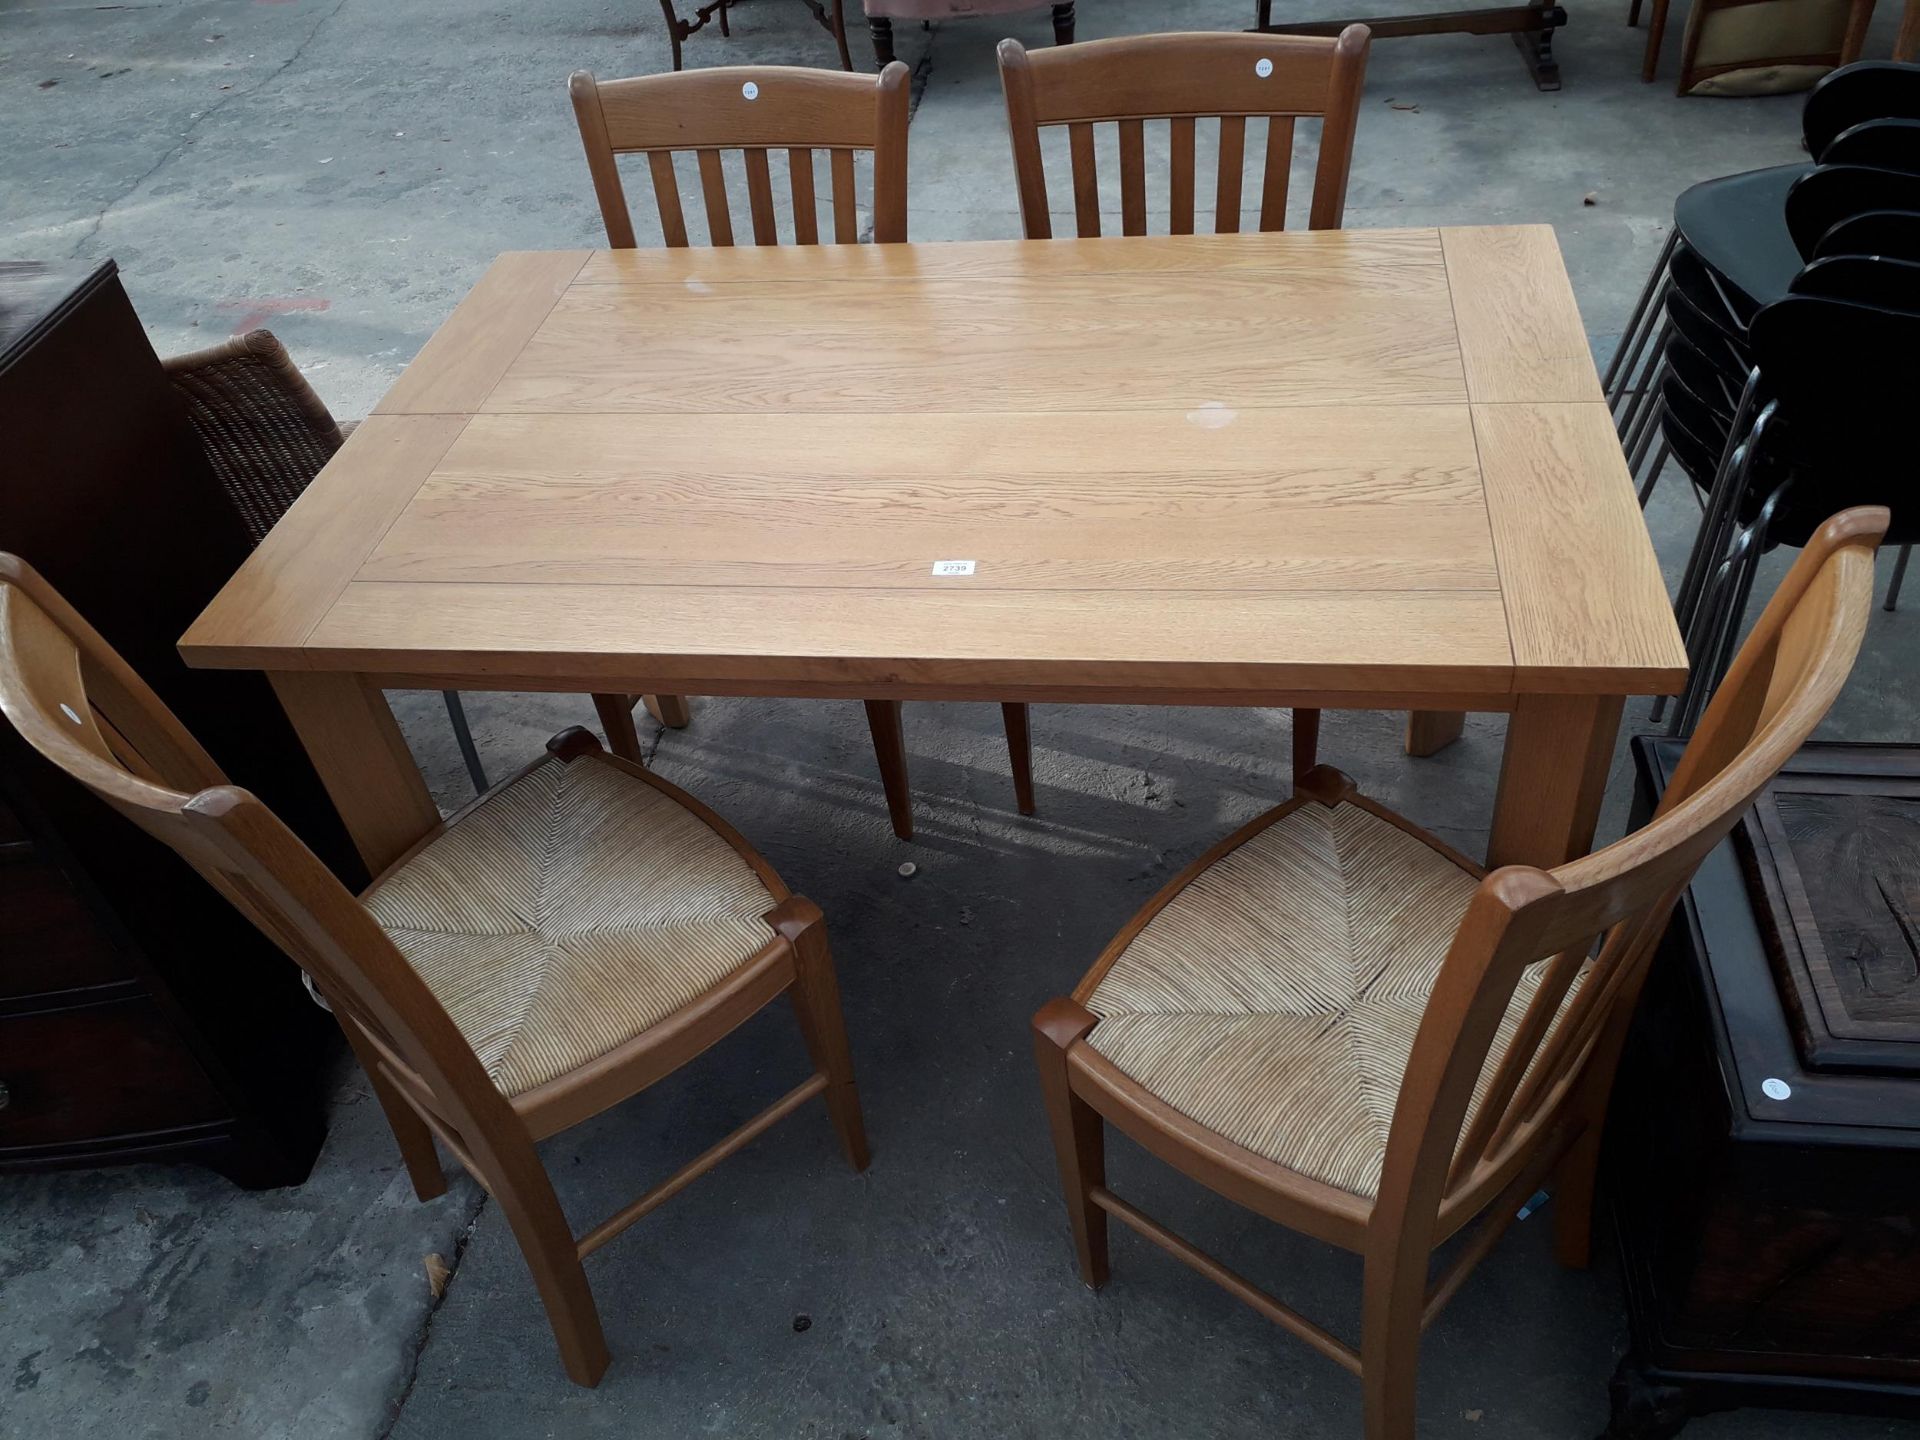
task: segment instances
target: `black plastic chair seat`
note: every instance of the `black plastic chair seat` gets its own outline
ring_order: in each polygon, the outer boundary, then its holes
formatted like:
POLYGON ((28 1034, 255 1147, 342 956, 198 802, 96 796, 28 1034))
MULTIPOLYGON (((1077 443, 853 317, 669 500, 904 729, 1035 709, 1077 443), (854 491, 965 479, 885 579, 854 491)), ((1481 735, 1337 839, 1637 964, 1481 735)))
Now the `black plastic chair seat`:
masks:
POLYGON ((1728 285, 1757 307, 1784 296, 1803 259, 1788 233, 1784 217, 1786 195, 1796 181, 1814 168, 1807 163, 1752 171, 1703 182, 1684 191, 1675 203, 1675 224, 1687 246, 1728 285))
POLYGON ((1852 126, 1838 135, 1820 155, 1820 164, 1858 165, 1913 174, 1920 173, 1920 119, 1886 118, 1868 121, 1852 126))
POLYGON ((1802 111, 1802 132, 1809 154, 1826 163, 1832 163, 1825 152, 1838 136, 1862 123, 1889 118, 1920 118, 1920 65, 1889 61, 1867 61, 1845 66, 1824 77, 1809 94, 1802 111))
POLYGON ((1920 211, 1920 175, 1863 166, 1821 165, 1794 182, 1785 201, 1785 225, 1797 251, 1811 259, 1821 238, 1836 224, 1852 216, 1880 210, 1920 211))
POLYGON ((1920 262, 1920 213, 1894 210, 1878 210, 1848 217, 1832 225, 1816 243, 1816 260, 1844 256, 1868 256, 1892 258, 1920 262))
POLYGON ((1912 315, 1920 314, 1920 263, 1885 257, 1858 255, 1841 255, 1813 261, 1794 279, 1791 294, 1843 301, 1912 315))

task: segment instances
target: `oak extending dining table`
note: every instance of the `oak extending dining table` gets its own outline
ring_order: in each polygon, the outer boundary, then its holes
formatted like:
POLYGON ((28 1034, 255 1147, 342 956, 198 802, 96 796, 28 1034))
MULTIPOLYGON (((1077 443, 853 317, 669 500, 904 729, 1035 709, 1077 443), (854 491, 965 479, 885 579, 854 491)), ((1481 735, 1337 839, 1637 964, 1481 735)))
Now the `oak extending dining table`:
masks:
POLYGON ((507 253, 499 258, 180 643, 190 665, 265 670, 370 867, 377 873, 436 823, 439 815, 381 692, 394 688, 1410 709, 1431 746, 1468 710, 1510 714, 1488 860, 1556 864, 1589 849, 1625 697, 1678 691, 1687 662, 1551 228, 1506 226, 958 243, 507 253))

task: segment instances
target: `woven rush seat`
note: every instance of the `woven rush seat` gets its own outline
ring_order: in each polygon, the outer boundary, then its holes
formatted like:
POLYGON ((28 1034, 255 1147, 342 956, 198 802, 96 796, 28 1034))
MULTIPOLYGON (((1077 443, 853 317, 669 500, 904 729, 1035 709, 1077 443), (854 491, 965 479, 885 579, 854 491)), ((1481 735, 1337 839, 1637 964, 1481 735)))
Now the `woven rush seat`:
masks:
MULTIPOLYGON (((1333 1187, 1371 1199, 1377 1192, 1394 1107, 1431 988, 1482 873, 1459 857, 1435 848, 1361 803, 1309 799, 1281 807, 1277 818, 1213 861, 1152 917, 1101 978, 1084 1003, 1099 1020, 1086 1038, 1094 1049, 1172 1108, 1250 1152, 1333 1187)), ((1492 1055, 1502 1054, 1544 970, 1530 967, 1509 1007, 1492 1055)), ((1491 1060, 1480 1081, 1491 1083, 1491 1060)))
POLYGON ((555 1079, 631 1040, 731 974, 770 942, 774 933, 762 918, 777 902, 739 853, 695 812, 597 754, 568 763, 549 755, 467 811, 367 892, 363 902, 448 1012, 502 1094, 512 1097, 555 1079))

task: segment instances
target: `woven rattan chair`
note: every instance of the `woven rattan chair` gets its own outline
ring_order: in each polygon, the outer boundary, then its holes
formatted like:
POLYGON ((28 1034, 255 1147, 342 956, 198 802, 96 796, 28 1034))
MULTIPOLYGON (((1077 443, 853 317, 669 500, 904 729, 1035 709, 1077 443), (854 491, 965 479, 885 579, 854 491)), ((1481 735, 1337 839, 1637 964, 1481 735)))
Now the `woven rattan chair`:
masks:
MULTIPOLYGON (((735 244, 721 151, 742 151, 753 244, 771 245, 779 242, 770 151, 785 151, 794 242, 817 245, 821 239, 813 152, 828 155, 832 238, 837 243, 858 243, 854 151, 873 152, 872 231, 877 244, 906 241, 909 69, 895 60, 876 77, 790 67, 732 67, 600 82, 583 70, 569 78, 570 94, 609 245, 616 250, 637 248, 632 219, 617 163, 619 155, 645 155, 665 245, 674 249, 690 245, 673 152, 696 152, 709 244, 722 247, 735 244)), ((900 700, 869 700, 864 704, 893 829, 904 840, 914 833, 900 700)), ((1018 811, 1034 813, 1030 743, 1025 706, 1002 705, 1018 811)))
POLYGON ((22 561, 0 553, 0 712, 35 750, 184 858, 302 967, 333 1009, 392 1125, 416 1192, 424 1201, 445 1191, 436 1136, 501 1206, 525 1255, 572 1379, 593 1386, 609 1360, 582 1259, 813 1096, 822 1095, 851 1164, 863 1170, 868 1155, 824 925, 817 907, 792 894, 738 833, 687 793, 612 755, 581 728, 557 736, 548 753, 440 824, 356 899, 263 804, 228 781, 172 714, 87 623, 22 561), (785 991, 790 993, 815 1070, 799 1086, 576 1242, 534 1145, 623 1101, 689 1061, 785 991))
POLYGON ((1108 1278, 1107 1219, 1113 1215, 1362 1378, 1368 1440, 1408 1440, 1415 1434, 1415 1379, 1420 1335, 1539 1185, 1554 1182, 1560 1258, 1586 1263, 1601 1123, 1631 1008, 1673 906, 1697 867, 1824 715, 1849 674, 1872 606, 1873 556, 1889 512, 1869 506, 1832 518, 1787 576, 1706 715, 1652 823, 1609 848, 1551 871, 1511 865, 1490 874, 1405 820, 1355 794, 1350 779, 1322 766, 1299 781, 1296 798, 1249 823, 1192 863, 1122 929, 1073 993, 1044 1007, 1034 1019, 1036 1054, 1083 1279, 1096 1288, 1108 1278), (1104 1183, 1104 1121, 1187 1175, 1264 1217, 1364 1256, 1363 1332, 1357 1349, 1273 1299, 1114 1195, 1104 1183), (1433 1250, 1477 1221, 1446 1269, 1430 1279, 1433 1250))
MULTIPOLYGON (((1284 230, 1297 122, 1302 116, 1322 119, 1307 228, 1341 228, 1357 119, 1370 44, 1369 29, 1356 23, 1330 39, 1251 34, 1176 33, 1105 39, 1030 53, 1015 39, 1002 40, 998 54, 1025 238, 1052 239, 1052 220, 1040 130, 1066 126, 1077 235, 1085 239, 1102 235, 1094 126, 1111 122, 1117 127, 1122 235, 1148 234, 1145 125, 1167 123, 1171 158, 1168 186, 1169 230, 1176 235, 1195 231, 1195 140, 1197 119, 1217 117, 1219 132, 1213 227, 1220 234, 1241 230, 1247 120, 1260 118, 1264 125, 1258 230, 1284 230)), ((1316 765, 1320 712, 1296 708, 1293 717, 1293 769, 1300 776, 1316 765)), ((1422 742, 1420 754, 1439 747, 1422 742)))

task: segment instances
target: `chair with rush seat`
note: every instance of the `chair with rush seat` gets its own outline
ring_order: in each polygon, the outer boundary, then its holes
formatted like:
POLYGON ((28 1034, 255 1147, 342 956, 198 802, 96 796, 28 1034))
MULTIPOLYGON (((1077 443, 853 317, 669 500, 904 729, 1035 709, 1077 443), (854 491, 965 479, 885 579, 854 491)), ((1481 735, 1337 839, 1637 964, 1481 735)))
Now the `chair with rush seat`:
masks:
POLYGON ((525 1256, 572 1380, 596 1385, 610 1360, 582 1259, 813 1096, 822 1096, 853 1168, 866 1167, 867 1148, 823 921, 818 908, 791 893, 738 833, 691 796, 603 750, 584 729, 564 732, 540 758, 428 833, 356 899, 264 804, 227 781, 210 758, 122 659, 22 561, 0 553, 0 711, 35 751, 181 856, 297 963, 329 1003, 387 1116, 420 1199, 444 1193, 437 1138, 499 1203, 525 1256), (791 994, 814 1069, 797 1087, 627 1207, 575 1240, 535 1145, 614 1106, 691 1060, 785 991, 791 994))
MULTIPOLYGON (((854 152, 873 154, 872 239, 877 243, 905 242, 907 226, 908 71, 896 60, 874 77, 787 67, 734 67, 600 82, 583 70, 570 77, 569 88, 610 248, 638 248, 616 159, 623 154, 645 154, 665 245, 674 249, 691 243, 674 167, 674 152, 695 152, 710 246, 735 244, 721 151, 742 151, 754 245, 780 243, 769 150, 785 151, 794 242, 805 246, 821 242, 813 152, 826 152, 830 177, 832 240, 850 245, 860 239, 854 152)), ((899 700, 868 700, 865 707, 893 828, 902 839, 912 838, 912 816, 899 700)), ((1002 706, 1018 811, 1033 814, 1031 754, 1024 707, 1002 706)))
MULTIPOLYGON (((1077 234, 1086 239, 1102 235, 1094 126, 1113 121, 1118 129, 1122 235, 1146 235, 1145 124, 1167 122, 1172 160, 1168 188, 1171 234, 1193 234, 1195 227, 1195 134, 1197 118, 1218 118, 1219 140, 1213 227, 1218 234, 1241 230, 1247 120, 1264 120, 1258 230, 1285 230, 1297 119, 1318 117, 1322 123, 1307 222, 1312 231, 1341 228, 1370 40, 1368 28, 1355 23, 1331 39, 1254 34, 1177 33, 1098 40, 1031 54, 1015 39, 1001 42, 999 57, 1023 228, 1028 240, 1053 237, 1040 129, 1066 126, 1077 234)), ((1293 765, 1298 776, 1316 764, 1320 713, 1302 707, 1293 714, 1293 765)))
POLYGON ((1846 680, 1868 623, 1875 552, 1888 512, 1865 507, 1833 517, 1801 553, 1712 703, 1652 823, 1614 845, 1550 871, 1511 865, 1489 874, 1410 822, 1358 796, 1346 776, 1323 766, 1296 783, 1296 797, 1241 828, 1190 865, 1121 930, 1073 992, 1035 1015, 1035 1051, 1081 1274, 1096 1289, 1108 1279, 1108 1217, 1116 1217, 1361 1378, 1367 1440, 1411 1440, 1420 1336, 1538 1186, 1552 1184, 1561 1260, 1587 1262, 1595 1168, 1612 1076, 1637 993, 1672 909, 1696 869, 1821 719, 1846 680), (1104 1179, 1104 1126, 1110 1123, 1191 1178, 1270 1220, 1364 1256, 1363 1332, 1356 1348, 1275 1300, 1113 1194, 1104 1179), (1433 1251, 1477 1221, 1446 1268, 1431 1277, 1433 1251))

